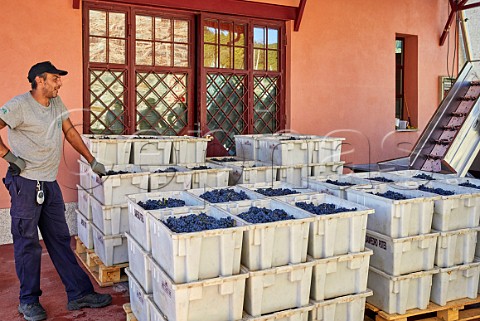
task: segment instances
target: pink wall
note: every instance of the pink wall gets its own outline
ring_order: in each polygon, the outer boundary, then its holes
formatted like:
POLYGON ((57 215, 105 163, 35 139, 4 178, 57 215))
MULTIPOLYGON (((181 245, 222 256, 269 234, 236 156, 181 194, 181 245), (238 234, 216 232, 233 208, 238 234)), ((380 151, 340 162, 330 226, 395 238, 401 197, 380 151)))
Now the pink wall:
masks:
POLYGON ((447 46, 440 47, 438 43, 447 15, 447 2, 434 0, 421 1, 413 0, 353 0, 319 1, 312 0, 307 3, 299 32, 292 32, 290 43, 290 95, 289 104, 291 129, 307 133, 347 137, 345 150, 350 152, 341 158, 347 162, 362 163, 373 162, 407 155, 438 105, 438 75, 446 75, 447 46), (396 34, 418 35, 418 122, 420 129, 416 132, 394 132, 395 108, 395 60, 394 47, 396 34))
MULTIPOLYGON (((291 32, 292 26, 289 22, 288 56, 287 105, 290 129, 306 133, 346 137, 348 145, 343 148, 347 152, 342 158, 348 162, 361 163, 372 162, 407 155, 438 104, 438 76, 446 74, 446 46, 440 48, 437 44, 447 16, 447 2, 435 0, 342 0, 330 1, 308 0, 299 32, 291 32), (394 124, 395 67, 394 52, 395 34, 418 35, 418 79, 419 87, 418 102, 419 110, 418 119, 420 130, 416 132, 393 132, 394 124)), ((82 27, 81 10, 72 9, 72 0, 42 0, 41 5, 31 0, 0 1, 1 22, 0 35, 2 42, 0 49, 1 64, 0 73, 0 106, 12 97, 30 89, 26 77, 29 67, 38 61, 51 60, 57 67, 69 70, 69 75, 65 77, 60 94, 71 112, 71 120, 81 128, 82 88, 82 27)), ((67 202, 76 201, 77 165, 78 154, 67 146, 58 177, 67 202)), ((9 198, 3 184, 0 184, 0 208, 9 207, 9 198)), ((299 0, 276 0, 278 4, 297 5, 299 0)), ((0 161, 0 178, 5 174, 6 164, 0 161)), ((6 140, 6 131, 2 131, 2 139, 6 140)), ((275 3, 275 0, 263 0, 262 2, 275 3)))
MULTIPOLYGON (((53 61, 56 67, 67 70, 69 74, 63 78, 63 86, 60 90, 60 94, 67 107, 71 112, 71 119, 74 124, 80 124, 82 119, 79 111, 82 106, 82 32, 81 10, 72 9, 72 0, 44 0, 40 2, 29 0, 17 0, 13 1, 0 1, 0 8, 1 23, 0 32, 1 43, 0 48, 1 65, 0 72, 0 106, 14 96, 28 91, 30 87, 26 77, 30 67, 37 62, 47 60, 53 61)), ((64 196, 66 202, 76 201, 77 193, 74 188, 78 180, 75 173, 78 173, 78 154, 67 144, 65 156, 61 163, 58 181, 62 187, 64 196)), ((10 207, 8 193, 3 184, 0 184, 0 208, 10 207)), ((0 177, 4 177, 7 167, 5 161, 0 161, 0 177)), ((7 131, 2 129, 1 136, 3 141, 7 142, 7 131)))

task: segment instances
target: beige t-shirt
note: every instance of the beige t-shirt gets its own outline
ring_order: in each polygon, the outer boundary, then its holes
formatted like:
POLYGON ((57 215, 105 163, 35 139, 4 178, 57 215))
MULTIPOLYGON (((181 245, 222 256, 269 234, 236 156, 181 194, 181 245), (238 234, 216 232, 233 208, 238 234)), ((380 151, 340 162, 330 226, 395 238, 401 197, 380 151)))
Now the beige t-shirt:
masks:
POLYGON ((8 142, 13 154, 25 160, 26 164, 26 168, 21 172, 20 176, 34 180, 55 182, 62 153, 62 122, 68 118, 69 114, 64 104, 59 96, 50 100, 50 105, 46 107, 38 103, 32 96, 29 91, 12 99, 0 108, 0 117, 8 126, 8 142))

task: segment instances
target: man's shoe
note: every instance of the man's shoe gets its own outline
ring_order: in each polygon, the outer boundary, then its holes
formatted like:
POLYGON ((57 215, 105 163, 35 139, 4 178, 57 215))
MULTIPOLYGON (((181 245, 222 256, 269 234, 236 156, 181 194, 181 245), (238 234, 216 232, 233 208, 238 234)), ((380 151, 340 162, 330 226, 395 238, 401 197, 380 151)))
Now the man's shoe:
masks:
POLYGON ((67 305, 68 310, 77 310, 83 308, 100 308, 106 306, 110 304, 112 300, 111 294, 102 294, 94 292, 93 293, 86 295, 82 298, 70 301, 67 305))
POLYGON ((21 303, 18 307, 18 309, 19 313, 23 314, 25 320, 32 321, 36 321, 45 320, 47 317, 46 311, 44 309, 41 305, 41 304, 37 302, 38 303, 21 303))

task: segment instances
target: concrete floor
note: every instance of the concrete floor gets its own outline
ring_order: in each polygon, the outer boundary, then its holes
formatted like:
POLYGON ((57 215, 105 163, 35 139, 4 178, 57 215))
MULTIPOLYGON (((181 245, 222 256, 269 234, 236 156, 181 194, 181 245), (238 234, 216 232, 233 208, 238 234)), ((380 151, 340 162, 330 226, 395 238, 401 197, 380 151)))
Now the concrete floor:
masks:
MULTIPOLYGON (((40 301, 47 312, 48 320, 57 321, 75 320, 80 321, 117 321, 126 320, 126 315, 123 309, 123 304, 129 302, 128 283, 119 283, 110 287, 100 288, 94 279, 91 276, 91 280, 97 292, 111 294, 113 298, 112 304, 107 307, 99 309, 85 309, 74 311, 68 311, 66 307, 67 299, 63 285, 53 265, 45 248, 43 249, 42 257, 41 288, 43 292, 40 301)), ((0 245, 0 320, 18 321, 24 320, 22 315, 17 312, 19 287, 19 283, 15 271, 13 255, 13 245, 0 245)), ((74 239, 72 239, 72 248, 74 248, 74 239)), ((80 266, 84 266, 79 262, 80 266)))

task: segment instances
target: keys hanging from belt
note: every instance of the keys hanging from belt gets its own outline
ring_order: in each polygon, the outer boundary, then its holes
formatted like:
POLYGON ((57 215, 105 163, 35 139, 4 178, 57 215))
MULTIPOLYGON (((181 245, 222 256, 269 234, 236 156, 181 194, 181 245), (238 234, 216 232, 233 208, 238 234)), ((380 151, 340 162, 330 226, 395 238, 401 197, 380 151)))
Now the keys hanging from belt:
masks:
POLYGON ((43 186, 43 182, 41 185, 40 181, 37 181, 36 192, 36 201, 38 205, 39 205, 43 204, 44 200, 44 195, 43 186))

